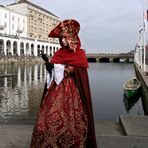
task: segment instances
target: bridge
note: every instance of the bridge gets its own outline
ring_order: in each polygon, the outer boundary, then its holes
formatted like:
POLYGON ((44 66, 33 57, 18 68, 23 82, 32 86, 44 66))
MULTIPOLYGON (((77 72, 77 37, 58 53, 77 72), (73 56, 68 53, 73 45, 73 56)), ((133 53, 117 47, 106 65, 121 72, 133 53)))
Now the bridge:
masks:
POLYGON ((89 63, 90 62, 96 62, 98 63, 101 62, 99 63, 104 62, 112 62, 116 63, 123 62, 129 63, 134 61, 134 54, 132 53, 111 53, 113 54, 109 53, 87 53, 86 55, 89 63))

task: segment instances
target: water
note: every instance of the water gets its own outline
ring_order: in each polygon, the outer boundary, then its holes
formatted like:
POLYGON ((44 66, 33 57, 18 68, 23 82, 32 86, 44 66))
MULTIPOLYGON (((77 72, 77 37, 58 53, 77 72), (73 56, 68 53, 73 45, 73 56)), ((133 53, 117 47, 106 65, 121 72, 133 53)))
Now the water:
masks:
MULTIPOLYGON (((27 64, 14 64, 10 65, 0 65, 0 74, 12 73, 16 73, 17 75, 16 77, 0 78, 0 122, 5 123, 34 123, 39 107, 46 77, 46 70, 44 64, 37 64, 33 65, 27 64)), ((134 75, 134 69, 133 64, 117 63, 89 63, 90 67, 88 71, 89 75, 91 90, 93 106, 95 120, 112 120, 117 121, 120 114, 127 114, 125 106, 123 100, 123 91, 122 86, 124 82, 128 79, 132 78, 134 75)), ((143 114, 142 105, 139 99, 136 104, 133 106, 128 114, 143 114)))
MULTIPOLYGON (((127 114, 126 108, 123 99, 123 83, 129 79, 133 78, 133 76, 135 76, 134 70, 134 66, 133 64, 121 63, 90 63, 89 76, 91 89, 93 101, 93 105, 95 120, 113 120, 117 121, 119 116, 120 115, 127 114)), ((143 111, 142 107, 140 98, 134 106, 133 106, 128 114, 143 114, 143 111)))

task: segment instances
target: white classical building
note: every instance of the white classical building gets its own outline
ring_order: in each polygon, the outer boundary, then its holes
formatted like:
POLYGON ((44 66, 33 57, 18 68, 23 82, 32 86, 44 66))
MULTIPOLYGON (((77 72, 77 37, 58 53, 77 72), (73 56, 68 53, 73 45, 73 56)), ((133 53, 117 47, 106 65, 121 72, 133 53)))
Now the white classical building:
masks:
POLYGON ((9 10, 2 6, 0 6, 0 33, 4 33, 7 34, 5 33, 9 34, 10 33, 8 23, 9 25, 9 10))
POLYGON ((0 6, 0 33, 10 35, 18 36, 23 37, 27 37, 27 16, 21 14, 17 12, 15 12, 3 6, 0 6))
POLYGON ((42 50, 48 55, 53 55, 59 48, 60 47, 59 44, 52 43, 39 41, 34 39, 34 40, 32 39, 20 38, 13 36, 7 36, 3 35, 5 36, 0 36, 0 54, 3 55, 7 55, 28 56, 36 56, 40 55, 40 51, 42 50))
POLYGON ((50 12, 48 17, 47 15, 48 11, 38 6, 38 7, 34 4, 28 1, 19 1, 9 6, 0 6, 0 55, 10 55, 15 56, 13 55, 22 56, 36 56, 40 55, 40 50, 43 50, 45 54, 52 55, 58 50, 60 46, 56 39, 48 39, 48 32, 60 22, 60 19, 50 12), (19 7, 17 6, 23 3, 26 6, 28 6, 29 10, 26 9, 22 10, 24 13, 19 12, 18 9, 13 9, 19 7), (35 13, 36 15, 35 19, 32 18, 30 13, 35 13), (44 11, 45 14, 42 16, 39 14, 43 14, 44 11), (46 25, 45 22, 49 22, 46 25), (35 12, 35 11, 35 10, 39 12, 35 12), (29 16, 28 14, 29 11, 29 16), (51 20, 49 21, 46 20, 51 20), (43 30, 40 29, 42 28, 43 30))

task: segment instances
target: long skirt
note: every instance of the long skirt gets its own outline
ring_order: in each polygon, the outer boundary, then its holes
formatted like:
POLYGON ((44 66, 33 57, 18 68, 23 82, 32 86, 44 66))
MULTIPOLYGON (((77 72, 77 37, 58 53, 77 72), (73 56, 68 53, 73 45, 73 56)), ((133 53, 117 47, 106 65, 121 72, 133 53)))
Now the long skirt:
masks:
POLYGON ((88 121, 86 113, 83 106, 82 99, 80 96, 80 94, 76 84, 75 83, 73 76, 66 76, 58 86, 54 81, 53 81, 46 94, 45 97, 40 106, 39 112, 36 120, 33 132, 32 137, 30 148, 84 148, 86 147, 86 143, 88 127, 88 121))

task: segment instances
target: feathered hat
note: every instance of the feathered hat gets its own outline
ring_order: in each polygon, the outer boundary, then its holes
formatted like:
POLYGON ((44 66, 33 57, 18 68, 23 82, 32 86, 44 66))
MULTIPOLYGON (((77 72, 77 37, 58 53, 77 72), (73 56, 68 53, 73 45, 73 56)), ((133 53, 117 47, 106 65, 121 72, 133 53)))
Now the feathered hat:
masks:
POLYGON ((67 41, 69 45, 69 47, 75 51, 76 51, 79 46, 80 48, 80 40, 78 36, 78 34, 80 29, 80 25, 77 21, 72 19, 67 19, 69 20, 64 20, 64 21, 59 23, 54 29, 49 32, 48 37, 59 38, 63 36, 63 35, 66 36, 67 41))

